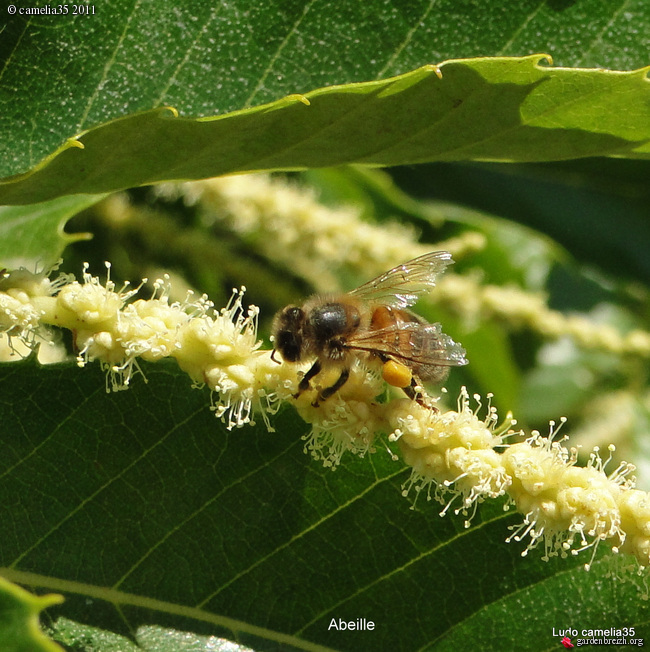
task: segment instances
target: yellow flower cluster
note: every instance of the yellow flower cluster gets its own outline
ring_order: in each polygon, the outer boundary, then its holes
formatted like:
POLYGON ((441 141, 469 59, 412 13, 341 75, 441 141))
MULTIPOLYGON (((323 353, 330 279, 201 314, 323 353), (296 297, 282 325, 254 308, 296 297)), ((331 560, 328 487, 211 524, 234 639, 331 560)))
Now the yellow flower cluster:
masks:
POLYGON ((435 295, 431 299, 444 305, 461 316, 469 323, 478 323, 487 319, 499 318, 516 327, 526 327, 546 337, 556 338, 562 336, 568 336, 579 345, 585 348, 597 349, 619 354, 632 354, 644 357, 650 357, 650 333, 639 328, 624 334, 612 326, 598 323, 576 315, 567 316, 557 311, 549 309, 543 296, 530 293, 519 288, 484 285, 469 276, 448 274, 438 282, 435 295))
MULTIPOLYGON (((523 555, 543 541, 546 559, 554 555, 576 554, 588 548, 592 548, 592 561, 600 541, 605 541, 613 550, 632 553, 643 567, 650 565, 650 501, 647 493, 633 489, 632 465, 622 464, 610 475, 605 472, 606 463, 594 452, 587 467, 576 467, 576 450, 569 451, 555 440, 554 423, 548 438, 536 432, 524 442, 505 445, 501 434, 495 433, 496 415, 490 408, 483 421, 469 407, 469 397, 463 392, 458 410, 439 414, 408 401, 394 402, 388 416, 394 428, 392 438, 398 440, 404 460, 414 469, 406 489, 435 488, 434 498, 444 503, 453 484, 452 496, 443 514, 459 494, 464 500, 458 511, 464 512, 484 499, 506 495, 525 519, 508 540, 518 541, 530 537, 523 555), (505 447, 503 454, 497 454, 494 447, 505 447)), ((511 419, 504 427, 515 424, 511 419)))
MULTIPOLYGON (((509 446, 503 454, 503 464, 512 480, 512 485, 509 491, 519 511, 525 514, 525 523, 510 537, 519 540, 526 534, 532 539, 524 554, 541 540, 545 544, 545 559, 552 555, 564 554, 571 549, 575 554, 588 548, 593 548, 592 560, 600 541, 606 541, 615 550, 619 550, 626 540, 626 532, 622 529, 620 512, 617 502, 618 498, 631 488, 631 481, 618 473, 611 477, 604 472, 603 464, 597 456, 591 457, 595 464, 584 468, 574 466, 576 457, 551 438, 542 438, 536 433, 526 442, 509 446), (574 548, 576 541, 579 548, 574 548)), ((642 560, 645 566, 649 560, 642 560)))
MULTIPOLYGON (((504 494, 510 483, 501 463, 501 456, 493 449, 501 443, 501 437, 495 433, 496 413, 489 407, 487 417, 482 420, 470 409, 468 393, 464 389, 459 401, 458 411, 449 411, 441 414, 407 399, 393 401, 387 411, 386 417, 392 432, 389 438, 398 442, 404 460, 413 470, 405 490, 405 495, 412 486, 418 492, 425 488, 435 490, 434 498, 444 504, 447 493, 462 497, 462 506, 455 511, 467 514, 469 508, 475 509, 477 504, 487 497, 496 498, 504 494)), ((443 514, 452 503, 448 502, 443 514)))
POLYGON ((194 298, 190 292, 184 302, 169 302, 169 284, 164 280, 155 281, 153 298, 129 302, 141 288, 123 288, 117 291, 110 277, 104 286, 84 268, 83 283, 67 278, 52 284, 38 275, 29 275, 23 271, 21 276, 5 279, 5 285, 14 284, 0 293, 0 304, 3 308, 2 331, 32 343, 42 325, 53 325, 71 330, 78 353, 77 361, 80 366, 97 359, 107 372, 107 391, 126 390, 138 368, 138 360, 154 361, 167 357, 174 358, 195 384, 208 386, 217 395, 213 408, 229 429, 242 426, 252 421, 253 406, 264 406, 259 410, 268 424, 268 413, 276 409, 280 399, 288 395, 289 387, 286 368, 273 362, 268 351, 261 351, 257 335, 257 307, 243 308, 242 301, 244 289, 234 291, 230 303, 218 312, 206 297, 194 298))
MULTIPOLYGON (((303 277, 320 293, 339 290, 339 284, 332 269, 347 269, 360 278, 370 278, 402 262, 406 250, 414 257, 427 253, 431 247, 418 243, 415 230, 397 222, 373 224, 364 219, 359 208, 351 205, 335 208, 328 207, 318 201, 312 190, 299 187, 265 174, 251 174, 178 184, 164 184, 158 187, 161 195, 169 197, 182 196, 189 205, 199 205, 205 223, 222 222, 266 257, 291 269, 293 274, 303 277)), ((484 235, 474 232, 469 232, 438 245, 458 258, 471 251, 481 250, 485 243, 484 235)))
POLYGON ((10 272, 3 272, 0 276, 0 333, 4 333, 7 338, 10 348, 12 338, 24 343, 30 348, 33 347, 41 320, 40 312, 33 302, 34 298, 44 295, 48 295, 51 291, 51 282, 42 275, 33 274, 23 269, 10 272))

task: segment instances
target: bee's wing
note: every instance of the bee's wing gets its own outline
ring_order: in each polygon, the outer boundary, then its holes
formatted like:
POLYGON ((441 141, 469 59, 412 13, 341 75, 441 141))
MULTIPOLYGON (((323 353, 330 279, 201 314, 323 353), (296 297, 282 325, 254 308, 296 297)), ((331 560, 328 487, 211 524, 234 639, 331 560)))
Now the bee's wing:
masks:
POLYGON ((398 266, 353 290, 348 294, 363 301, 382 304, 396 308, 405 308, 415 303, 419 297, 434 287, 438 276, 453 262, 451 254, 445 251, 437 251, 428 253, 398 266))
POLYGON ((468 364, 464 348, 443 332, 439 323, 398 322, 382 329, 359 331, 346 339, 345 346, 348 349, 387 356, 410 367, 415 365, 422 366, 462 366, 468 364))

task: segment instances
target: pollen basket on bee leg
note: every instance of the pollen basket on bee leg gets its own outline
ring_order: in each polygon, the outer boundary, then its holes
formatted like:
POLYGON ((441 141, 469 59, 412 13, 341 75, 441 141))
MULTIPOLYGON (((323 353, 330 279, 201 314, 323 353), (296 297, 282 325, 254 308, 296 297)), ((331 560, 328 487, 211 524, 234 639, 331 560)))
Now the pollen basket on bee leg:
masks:
POLYGON ((393 360, 389 360, 382 366, 382 378, 390 385, 400 388, 405 388, 411 384, 412 377, 412 373, 410 369, 404 365, 393 360))

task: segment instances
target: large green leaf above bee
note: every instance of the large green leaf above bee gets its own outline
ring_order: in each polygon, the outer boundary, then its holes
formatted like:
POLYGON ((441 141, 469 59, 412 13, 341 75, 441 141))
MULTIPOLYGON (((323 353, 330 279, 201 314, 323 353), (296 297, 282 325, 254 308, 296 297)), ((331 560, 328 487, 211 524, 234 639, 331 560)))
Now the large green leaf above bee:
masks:
POLYGON ((110 4, 91 6, 81 15, 82 5, 58 5, 43 13, 37 8, 15 5, 16 13, 3 12, 0 45, 0 178, 28 172, 73 136, 115 119, 167 105, 176 107, 182 117, 193 118, 221 115, 271 102, 290 95, 328 86, 385 79, 440 61, 481 56, 522 56, 547 51, 561 67, 633 70, 648 65, 648 34, 650 30, 650 5, 644 0, 580 0, 527 0, 506 4, 416 0, 406 3, 395 0, 371 0, 361 3, 331 3, 306 0, 277 3, 241 0, 224 3, 197 3, 190 0, 114 0, 110 4))
POLYGON ((114 120, 80 134, 26 174, 8 179, 0 186, 0 203, 30 203, 72 193, 96 193, 172 179, 192 179, 253 170, 299 169, 353 163, 384 166, 446 160, 546 161, 600 155, 650 157, 650 85, 647 68, 629 72, 560 69, 543 65, 543 54, 519 58, 484 58, 446 62, 438 68, 431 65, 392 79, 320 89, 262 106, 212 118, 193 119, 177 117, 174 109, 159 109, 114 120))

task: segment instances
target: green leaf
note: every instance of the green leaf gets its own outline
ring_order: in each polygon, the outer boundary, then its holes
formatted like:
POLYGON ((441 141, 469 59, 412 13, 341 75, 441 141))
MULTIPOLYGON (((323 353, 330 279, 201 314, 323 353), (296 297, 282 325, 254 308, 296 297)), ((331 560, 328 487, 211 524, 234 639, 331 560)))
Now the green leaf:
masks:
POLYGON ((275 103, 211 119, 195 120, 179 118, 169 110, 157 110, 116 120, 78 135, 25 175, 6 180, 0 187, 0 203, 29 203, 71 193, 97 193, 178 178, 193 179, 244 171, 322 167, 354 162, 384 166, 440 160, 488 159, 506 161, 542 161, 600 155, 643 156, 650 155, 650 86, 645 69, 627 73, 598 70, 555 69, 538 63, 543 54, 524 58, 504 58, 451 61, 442 65, 440 80, 433 65, 388 80, 321 89, 299 96, 290 96, 275 103))
POLYGON ((551 629, 568 622, 580 627, 601 627, 612 619, 638 628, 637 635, 648 637, 649 606, 638 598, 640 580, 620 569, 614 572, 626 582, 611 582, 612 562, 597 561, 589 574, 581 568, 588 556, 541 563, 541 550, 520 558, 524 543, 505 544, 509 524, 521 522, 521 516, 504 514, 501 504, 484 504, 468 529, 451 509, 445 519, 438 516, 441 507, 421 494, 414 507, 400 494, 409 469, 391 459, 381 445, 364 459, 348 456, 334 473, 305 455, 300 437, 308 428, 289 408, 275 417, 276 434, 256 426, 228 433, 210 412, 208 392, 190 388, 190 381, 172 364, 142 365, 149 383, 134 380, 130 391, 106 395, 103 374, 95 364, 80 370, 71 365, 41 368, 30 362, 0 367, 0 416, 3 426, 3 454, 0 458, 0 563, 4 577, 66 594, 66 602, 51 613, 125 637, 144 624, 224 637, 263 650, 287 649, 402 650, 457 648, 469 631, 476 649, 513 649, 526 638, 526 650, 544 650, 557 643, 551 629), (329 626, 340 618, 348 621, 363 618, 376 622, 373 631, 337 631, 329 626), (610 589, 595 590, 603 581, 610 589))
POLYGON ((103 196, 88 196, 78 195, 63 197, 42 203, 13 207, 0 207, 0 265, 9 269, 16 269, 22 266, 31 269, 37 268, 47 270, 59 260, 65 247, 70 243, 91 237, 87 234, 69 234, 64 231, 65 224, 75 214, 99 201, 103 196))
MULTIPOLYGON (((392 169, 392 174, 402 191, 432 202, 446 202, 437 208, 442 213, 458 212, 458 204, 523 224, 540 234, 545 234, 572 256, 576 263, 598 268, 612 278, 638 280, 647 285, 650 280, 650 207, 650 161, 609 158, 590 158, 555 163, 514 165, 508 164, 437 163, 392 169)), ((551 304, 556 307, 575 309, 589 309, 593 304, 592 292, 584 287, 590 279, 583 279, 581 286, 565 274, 561 279, 550 279, 554 290, 563 295, 560 300, 552 299, 551 304)))
POLYGON ((24 12, 10 15, 3 11, 3 29, 0 44, 0 177, 26 172, 76 134, 111 120, 166 105, 175 106, 184 117, 196 117, 227 113, 324 86, 382 79, 446 59, 486 56, 518 56, 548 51, 559 66, 635 69, 648 64, 650 8, 646 0, 620 2, 552 0, 543 4, 536 0, 506 3, 414 0, 410 2, 376 0, 340 3, 313 3, 306 0, 278 3, 238 0, 223 5, 182 0, 114 0, 110 3, 87 5, 91 15, 74 15, 70 4, 65 15, 28 15, 24 9, 45 4, 17 5, 24 12))
MULTIPOLYGON (((594 573, 576 570, 566 573, 559 572, 536 585, 524 580, 527 585, 520 593, 514 591, 502 596, 484 611, 478 612, 461 624, 438 645, 427 648, 442 652, 461 649, 468 641, 477 642, 476 649, 499 652, 505 649, 549 650, 559 649, 563 636, 557 632, 573 629, 579 634, 568 634, 575 647, 589 643, 591 639, 621 639, 612 635, 588 635, 589 630, 623 629, 625 621, 639 623, 648 606, 638 596, 642 592, 640 579, 634 581, 630 575, 621 584, 612 577, 620 572, 618 564, 611 558, 600 563, 594 573), (591 599, 597 595, 600 605, 596 607, 591 599), (538 611, 536 618, 520 617, 538 611), (486 638, 485 631, 493 632, 486 638), (589 597, 581 600, 580 595, 589 597), (602 612, 603 605, 608 605, 602 612)), ((624 645, 642 645, 650 630, 644 623, 638 625, 634 634, 627 636, 624 645)))
POLYGON ((67 649, 73 652, 86 652, 90 649, 105 652, 253 652, 250 648, 236 645, 229 641, 212 636, 201 636, 188 632, 153 626, 141 626, 134 633, 137 644, 122 636, 60 617, 53 627, 53 636, 59 641, 65 643, 67 649))
MULTIPOLYGON (((105 652, 140 652, 144 649, 131 642, 127 637, 75 622, 64 617, 59 617, 52 627, 50 633, 53 639, 65 645, 67 651, 76 652, 98 651, 105 652)), ((159 652, 165 652, 163 647, 159 652)))
POLYGON ((38 617, 41 611, 61 602, 63 598, 59 595, 50 595, 36 596, 0 577, 0 648, 5 652, 63 652, 61 648, 46 637, 39 628, 38 617))
MULTIPOLYGON (((511 346, 503 329, 496 324, 484 324, 481 328, 470 332, 464 332, 460 339, 465 347, 473 352, 471 359, 471 370, 472 378, 476 380, 482 394, 495 393, 497 397, 495 403, 500 408, 506 408, 502 412, 509 410, 517 414, 520 400, 521 378, 513 358, 511 346)), ((453 332, 447 325, 446 330, 453 332)))

